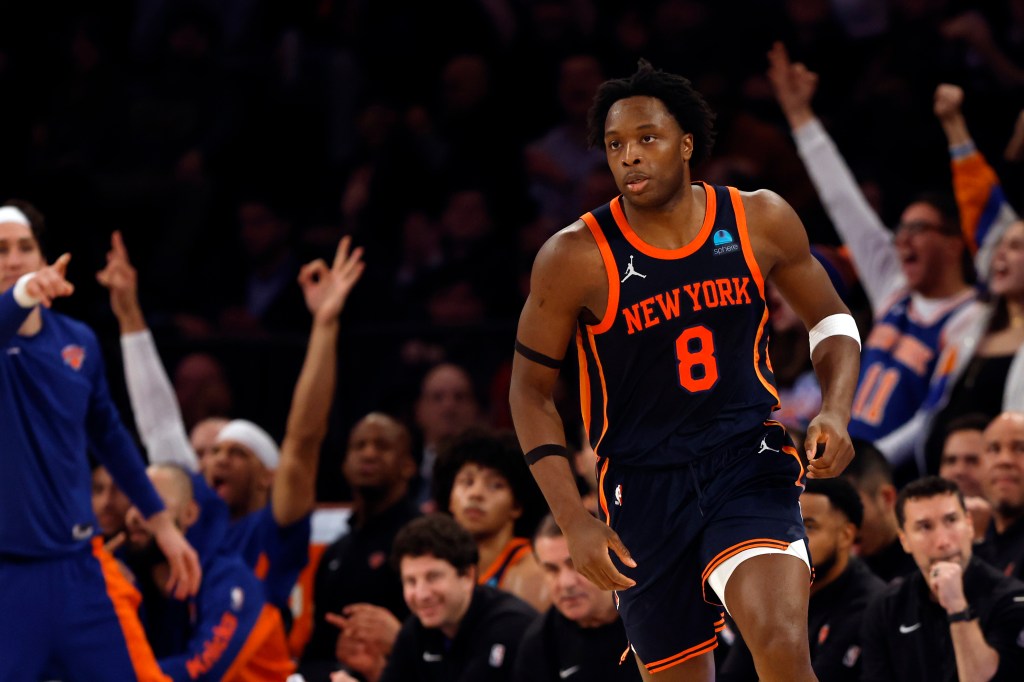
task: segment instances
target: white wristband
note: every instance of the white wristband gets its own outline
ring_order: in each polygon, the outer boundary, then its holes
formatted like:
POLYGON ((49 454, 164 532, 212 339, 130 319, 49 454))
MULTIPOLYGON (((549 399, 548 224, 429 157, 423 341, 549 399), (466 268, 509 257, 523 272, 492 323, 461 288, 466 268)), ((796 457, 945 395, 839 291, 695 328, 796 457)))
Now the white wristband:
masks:
POLYGON ((861 341, 859 331, 854 319, 850 314, 843 313, 827 316, 820 321, 809 331, 809 340, 810 352, 812 356, 816 346, 826 338, 836 335, 844 335, 852 338, 857 341, 859 347, 861 347, 861 341))
POLYGON ((20 307, 25 308, 34 308, 42 301, 28 294, 27 289, 28 281, 37 274, 33 272, 21 276, 17 281, 13 289, 13 297, 20 307))

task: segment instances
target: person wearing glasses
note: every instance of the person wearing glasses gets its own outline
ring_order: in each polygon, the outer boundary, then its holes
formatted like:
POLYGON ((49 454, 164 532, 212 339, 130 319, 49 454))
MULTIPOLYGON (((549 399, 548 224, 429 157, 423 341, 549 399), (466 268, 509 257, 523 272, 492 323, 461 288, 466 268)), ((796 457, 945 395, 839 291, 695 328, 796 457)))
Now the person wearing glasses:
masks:
POLYGON ((855 177, 810 105, 819 77, 802 64, 791 62, 783 45, 777 42, 769 53, 768 78, 788 122, 798 150, 831 221, 848 248, 873 312, 874 323, 862 351, 860 374, 849 427, 850 436, 873 442, 892 464, 897 482, 903 484, 923 473, 923 463, 915 457, 915 444, 926 432, 920 411, 928 397, 934 377, 943 370, 938 357, 972 328, 985 311, 977 288, 970 283, 972 270, 960 228, 957 207, 951 193, 923 193, 913 198, 903 211, 898 225, 890 232, 861 191, 855 177))

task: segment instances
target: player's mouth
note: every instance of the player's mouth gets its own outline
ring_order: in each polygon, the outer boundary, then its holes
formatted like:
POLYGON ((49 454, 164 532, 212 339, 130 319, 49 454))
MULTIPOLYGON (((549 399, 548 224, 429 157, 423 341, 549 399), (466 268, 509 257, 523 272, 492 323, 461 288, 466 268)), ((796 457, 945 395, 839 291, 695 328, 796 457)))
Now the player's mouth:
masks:
POLYGON ((643 191, 649 183, 649 179, 646 175, 634 173, 631 173, 626 175, 624 179, 626 188, 633 193, 638 193, 643 191))
POLYGON ((214 475, 211 480, 211 487, 218 495, 223 497, 224 493, 226 493, 229 487, 229 483, 225 477, 214 475))
POLYGON ((485 511, 477 507, 468 507, 463 510, 463 514, 466 518, 474 520, 479 520, 485 517, 485 511))

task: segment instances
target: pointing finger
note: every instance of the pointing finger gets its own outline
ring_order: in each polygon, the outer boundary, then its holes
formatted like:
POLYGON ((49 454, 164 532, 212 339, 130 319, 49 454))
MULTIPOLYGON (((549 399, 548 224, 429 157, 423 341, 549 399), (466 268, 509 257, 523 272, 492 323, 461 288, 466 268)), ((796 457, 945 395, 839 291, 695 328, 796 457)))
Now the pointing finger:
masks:
POLYGON ((53 267, 63 278, 66 274, 66 270, 71 258, 71 253, 64 253, 54 262, 53 267))

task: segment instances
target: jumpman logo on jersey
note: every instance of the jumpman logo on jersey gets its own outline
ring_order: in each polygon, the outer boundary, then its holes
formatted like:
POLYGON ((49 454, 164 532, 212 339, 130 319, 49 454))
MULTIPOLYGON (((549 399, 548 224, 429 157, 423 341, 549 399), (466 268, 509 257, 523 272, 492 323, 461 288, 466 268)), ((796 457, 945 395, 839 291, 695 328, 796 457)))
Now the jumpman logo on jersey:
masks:
POLYGON ((623 278, 619 283, 624 283, 628 278, 635 275, 641 278, 646 278, 646 275, 642 274, 635 270, 633 263, 633 255, 630 255, 629 263, 628 264, 623 278))
POLYGON ((779 450, 774 448, 769 447, 766 442, 766 437, 763 437, 757 454, 760 454, 766 451, 770 451, 779 452, 779 450))

